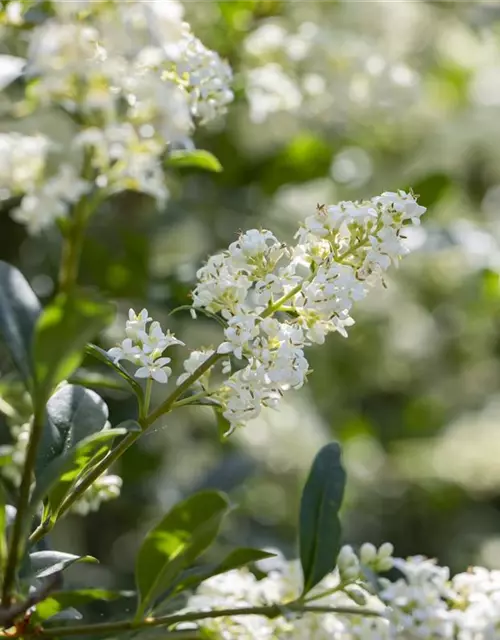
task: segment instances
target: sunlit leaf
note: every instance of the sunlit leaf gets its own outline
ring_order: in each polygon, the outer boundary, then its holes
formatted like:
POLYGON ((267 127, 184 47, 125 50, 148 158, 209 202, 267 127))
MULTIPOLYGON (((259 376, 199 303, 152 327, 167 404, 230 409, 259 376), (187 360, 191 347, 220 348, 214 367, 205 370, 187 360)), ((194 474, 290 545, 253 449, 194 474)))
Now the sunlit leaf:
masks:
MULTIPOLYGON (((49 597, 37 605, 36 610, 36 621, 41 622, 57 616, 58 621, 61 619, 59 615, 62 611, 70 610, 74 611, 83 606, 96 601, 111 601, 123 598, 129 598, 135 596, 135 592, 117 591, 111 591, 100 589, 85 589, 81 590, 52 592, 49 597)), ((82 617, 80 613, 79 618, 82 617)))
POLYGON ((136 581, 139 597, 138 617, 152 607, 156 598, 171 585, 181 572, 192 564, 214 541, 223 518, 228 512, 230 508, 227 498, 216 491, 202 491, 177 504, 147 535, 139 551, 136 562, 136 581))
POLYGON ((341 527, 339 517, 339 511, 343 498, 346 476, 341 461, 341 453, 340 446, 336 443, 331 443, 322 448, 315 458, 301 498, 299 539, 300 545, 300 557, 304 578, 303 593, 307 593, 329 573, 335 568, 338 554, 340 549, 341 527))
POLYGON ((36 390, 37 406, 43 405, 54 387, 63 380, 67 379, 82 361, 87 342, 97 334, 112 321, 114 314, 114 306, 86 294, 78 294, 73 296, 60 295, 45 309, 39 319, 35 329, 34 348, 36 390))
POLYGON ((30 554, 29 558, 33 577, 40 579, 45 578, 61 571, 76 563, 82 562, 85 563, 98 563, 97 559, 91 556, 79 556, 72 554, 56 551, 38 551, 30 554))
POLYGON ((192 168, 215 172, 221 172, 223 168, 218 159, 212 154, 205 150, 176 150, 169 153, 165 161, 166 167, 183 168, 192 168))
POLYGON ((220 563, 190 570, 182 574, 176 583, 174 588, 169 596, 175 595, 186 590, 193 590, 201 583, 209 578, 250 564, 258 561, 273 557, 275 554, 252 548, 239 548, 230 552, 220 563))

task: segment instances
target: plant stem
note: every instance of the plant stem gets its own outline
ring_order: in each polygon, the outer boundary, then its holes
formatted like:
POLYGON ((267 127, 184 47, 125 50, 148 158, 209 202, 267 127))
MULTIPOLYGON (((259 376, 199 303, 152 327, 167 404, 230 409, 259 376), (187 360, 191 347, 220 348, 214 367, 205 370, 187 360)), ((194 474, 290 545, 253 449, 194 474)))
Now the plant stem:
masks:
POLYGON ((148 618, 136 621, 132 620, 95 624, 59 627, 54 627, 36 632, 36 638, 55 638, 61 636, 93 635, 158 627, 167 626, 188 622, 196 622, 200 620, 245 615, 257 615, 271 618, 276 618, 285 612, 325 614, 329 613, 345 615, 359 615, 373 617, 383 617, 383 613, 372 609, 365 609, 361 607, 335 607, 308 605, 295 602, 284 605, 279 604, 251 607, 243 607, 231 609, 224 609, 192 612, 162 616, 155 618, 148 618))
MULTIPOLYGON (((131 432, 124 437, 115 449, 114 449, 95 466, 80 482, 74 490, 63 502, 58 514, 58 519, 69 510, 76 500, 80 498, 89 487, 96 480, 140 437, 141 432, 131 432)), ((29 538, 30 544, 34 544, 46 535, 53 527, 56 522, 46 521, 36 528, 29 538)))
POLYGON ((173 408, 176 408, 196 403, 197 400, 205 398, 209 396, 211 392, 204 391, 192 395, 188 397, 175 402, 173 405, 173 408))
MULTIPOLYGON (((153 411, 147 416, 141 416, 139 420, 144 433, 157 419, 174 408, 189 404, 196 398, 202 397, 207 394, 198 394, 182 400, 178 400, 199 378, 222 358, 223 354, 215 352, 206 360, 153 411)), ((96 480, 143 434, 134 432, 125 436, 118 446, 114 449, 90 472, 84 477, 73 492, 65 499, 57 517, 64 515, 74 503, 90 486, 96 480)), ((270 303, 261 314, 261 318, 265 318, 282 309, 285 303, 302 290, 303 283, 299 283, 275 302, 270 303)), ((38 541, 52 529, 55 523, 47 521, 38 526, 32 534, 29 539, 32 544, 38 541)), ((352 253, 358 248, 366 243, 367 239, 363 238, 341 254, 338 259, 343 259, 352 253)), ((150 401, 152 380, 148 379, 144 403, 144 414, 148 411, 150 401)))
MULTIPOLYGON (((61 262, 59 274, 59 293, 70 294, 74 288, 77 281, 79 266, 83 245, 85 228, 90 217, 105 196, 105 192, 99 189, 91 196, 83 195, 78 202, 74 205, 72 215, 66 222, 66 227, 63 231, 63 244, 61 262)), ((91 180, 93 171, 91 161, 91 153, 87 150, 84 160, 82 173, 82 177, 87 180, 91 180)))
POLYGON ((339 585, 323 592, 306 597, 303 601, 306 603, 309 603, 323 598, 327 596, 332 595, 338 592, 343 590, 346 585, 345 583, 340 583, 339 585))
POLYGON ((74 207, 73 217, 69 223, 68 227, 64 232, 64 238, 59 276, 59 292, 67 294, 71 293, 76 283, 79 265, 83 244, 85 227, 88 217, 88 205, 84 196, 74 207))
POLYGON ((144 427, 146 428, 153 424, 160 416, 168 412, 172 407, 177 399, 186 391, 190 388, 192 384, 217 362, 224 355, 215 352, 206 360, 181 384, 170 394, 170 396, 149 415, 144 422, 144 427))
POLYGON ((152 387, 153 380, 152 378, 148 378, 146 383, 145 396, 144 400, 143 409, 142 408, 144 415, 140 417, 146 418, 148 413, 151 399, 152 387))
POLYGON ((37 409, 34 415, 22 476, 15 519, 13 524, 12 535, 8 553, 2 590, 2 606, 7 608, 10 604, 12 591, 16 577, 16 570, 23 554, 28 524, 30 491, 39 443, 40 443, 44 425, 44 410, 37 409))

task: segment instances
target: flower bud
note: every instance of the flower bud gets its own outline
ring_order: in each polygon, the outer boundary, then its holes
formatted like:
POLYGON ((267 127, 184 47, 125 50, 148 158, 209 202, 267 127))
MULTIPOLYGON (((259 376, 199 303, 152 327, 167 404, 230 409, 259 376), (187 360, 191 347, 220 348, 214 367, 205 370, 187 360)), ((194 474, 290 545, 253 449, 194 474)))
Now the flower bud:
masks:
POLYGON ((357 604, 361 606, 365 605, 367 601, 367 598, 364 592, 358 587, 351 585, 344 589, 344 591, 349 597, 352 600, 357 604))
POLYGON ((377 556, 377 550, 375 546, 371 543, 366 542, 362 545, 360 549, 360 559, 361 563, 369 566, 376 560, 377 556))
POLYGON ((394 551, 394 547, 392 543, 388 542, 384 542, 380 547, 378 551, 378 554, 379 558, 386 558, 391 557, 394 551))

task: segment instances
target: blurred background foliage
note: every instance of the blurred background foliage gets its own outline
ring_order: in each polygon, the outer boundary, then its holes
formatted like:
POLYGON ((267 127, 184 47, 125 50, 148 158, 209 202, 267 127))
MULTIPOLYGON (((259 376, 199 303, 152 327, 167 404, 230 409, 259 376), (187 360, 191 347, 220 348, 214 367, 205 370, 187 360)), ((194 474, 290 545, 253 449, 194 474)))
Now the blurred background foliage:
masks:
MULTIPOLYGON (((348 498, 343 516, 347 543, 393 541, 398 555, 421 553, 437 557, 456 571, 474 563, 500 568, 500 7, 482 3, 442 2, 357 2, 269 0, 185 1, 187 17, 199 37, 229 60, 235 71, 236 100, 226 119, 198 137, 196 145, 215 153, 225 168, 220 175, 181 170, 167 176, 173 196, 164 211, 156 212, 150 199, 137 193, 125 193, 104 204, 92 222, 84 250, 80 280, 118 302, 119 316, 102 343, 107 348, 120 337, 127 309, 143 307, 192 347, 219 342, 220 326, 203 317, 194 322, 187 311, 168 316, 175 307, 188 304, 196 270, 210 253, 227 246, 241 229, 263 226, 290 240, 299 222, 319 204, 359 198, 411 186, 428 209, 422 227, 407 238, 414 251, 388 282, 358 307, 348 341, 334 334, 324 347, 309 351, 314 372, 306 389, 290 395, 281 412, 270 411, 221 444, 213 415, 207 408, 180 408, 130 450, 118 467, 124 481, 122 496, 86 518, 71 516, 52 533, 57 548, 98 556, 102 565, 84 570, 88 583, 113 586, 132 583, 133 557, 143 533, 176 500, 203 486, 223 489, 238 506, 224 532, 224 544, 275 546, 294 557, 299 493, 311 460, 321 445, 335 438, 342 442, 348 475, 348 498)), ((3 211, 0 220, 0 258, 18 264, 44 302, 54 294, 60 246, 57 231, 33 239, 3 211)), ((22 120, 2 119, 0 130, 44 131, 61 142, 60 153, 65 156, 73 126, 62 114, 47 112, 22 120)), ((114 425, 134 411, 133 400, 118 390, 103 390, 114 425)), ((1 394, 9 384, 8 364, 1 360, 1 394)), ((1 97, 0 112, 6 112, 5 97, 1 97)), ((176 367, 185 356, 178 349, 176 367)))

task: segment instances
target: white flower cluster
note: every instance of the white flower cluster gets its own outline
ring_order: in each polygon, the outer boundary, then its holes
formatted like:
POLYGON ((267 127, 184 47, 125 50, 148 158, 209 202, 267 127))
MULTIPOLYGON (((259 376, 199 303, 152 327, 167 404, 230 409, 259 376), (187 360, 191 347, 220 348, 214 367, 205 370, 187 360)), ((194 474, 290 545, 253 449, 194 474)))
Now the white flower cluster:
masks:
POLYGON ((35 189, 44 173, 47 154, 50 146, 49 140, 42 135, 28 136, 13 132, 0 134, 0 200, 4 200, 16 195, 35 189))
MULTIPOLYGON (((326 577, 308 596, 313 604, 331 608, 346 607, 355 608, 352 614, 327 613, 321 614, 308 612, 301 615, 287 610, 286 604, 282 604, 284 616, 270 619, 262 615, 245 615, 210 619, 200 622, 203 628, 223 639, 336 640, 395 640, 403 638, 409 640, 492 640, 500 638, 500 572, 475 567, 450 579, 448 568, 438 566, 435 561, 416 556, 405 559, 392 557, 392 545, 386 543, 378 549, 366 542, 357 556, 349 546, 342 547, 336 571, 326 577), (402 575, 393 582, 377 574, 386 572, 393 567, 402 575), (364 617, 362 609, 368 609, 378 615, 364 617), (368 571, 372 574, 372 580, 367 579, 368 571)), ((298 562, 273 561, 274 566, 264 579, 258 579, 246 569, 232 571, 205 581, 187 603, 190 610, 264 606, 294 601, 300 594, 300 573, 298 562)))
POLYGON ((12 219, 26 226, 28 233, 36 234, 53 225, 56 220, 67 216, 71 205, 75 204, 85 194, 91 189, 91 185, 79 177, 72 165, 62 164, 55 175, 43 181, 37 186, 28 190, 23 197, 19 206, 12 211, 12 219))
MULTIPOLYGON (((10 456, 9 463, 1 466, 0 470, 3 477, 17 487, 20 485, 31 431, 31 422, 27 422, 21 425, 14 424, 10 425, 10 431, 14 444, 2 446, 2 454, 10 456)), ((102 503, 119 497, 122 484, 122 480, 119 476, 110 474, 103 474, 75 501, 71 507, 71 512, 82 516, 86 515, 91 511, 97 511, 102 503)))
POLYGON ((44 175, 45 162, 49 141, 42 136, 22 136, 18 134, 0 134, 0 200, 19 194, 27 194, 13 215, 16 221, 26 225, 29 233, 36 234, 67 213, 68 206, 78 201, 87 192, 100 188, 106 196, 124 190, 135 190, 151 195, 161 208, 169 196, 162 161, 172 145, 193 146, 191 139, 196 123, 205 124, 223 114, 234 96, 230 88, 232 74, 229 65, 193 35, 188 24, 183 21, 183 6, 175 0, 156 2, 97 0, 91 1, 53 2, 54 15, 29 31, 25 75, 30 81, 27 94, 29 106, 55 104, 75 115, 81 129, 75 136, 72 152, 76 158, 83 148, 88 149, 93 176, 88 182, 81 179, 71 167, 63 165, 54 177, 44 175))
POLYGON ((98 510, 101 504, 119 497, 122 485, 122 477, 112 474, 104 474, 93 483, 71 507, 71 512, 81 516, 85 516, 90 512, 94 512, 98 510))
POLYGON ((230 67, 214 52, 206 48, 191 32, 189 25, 183 21, 183 6, 174 0, 166 2, 97 2, 54 3, 55 17, 45 22, 33 31, 28 54, 27 74, 37 79, 32 90, 41 103, 55 102, 78 114, 86 126, 77 141, 95 148, 93 163, 98 172, 98 186, 107 187, 110 192, 126 189, 136 189, 150 194, 163 204, 168 195, 163 176, 161 160, 167 144, 192 145, 190 138, 197 121, 204 124, 224 113, 233 96, 229 87, 232 77, 230 67))
MULTIPOLYGON (((302 387, 310 370, 303 348, 313 343, 323 344, 326 334, 335 331, 347 336, 346 328, 354 323, 350 315, 352 304, 367 295, 370 283, 377 280, 391 264, 396 264, 406 252, 404 226, 418 224, 425 208, 417 204, 413 195, 400 191, 396 193, 385 193, 368 201, 318 206, 316 213, 307 219, 297 234, 297 244, 291 248, 281 244, 270 231, 250 230, 245 233, 224 252, 212 256, 198 272, 198 283, 193 293, 193 309, 202 308, 212 313, 219 313, 226 322, 225 341, 217 348, 218 354, 231 356, 242 364, 222 388, 211 396, 222 406, 223 414, 234 428, 259 415, 263 406, 275 407, 286 389, 302 387)), ((231 370, 227 361, 224 372, 231 370)))
POLYGON ((166 348, 175 345, 184 345, 181 341, 175 338, 170 332, 164 333, 159 323, 148 316, 148 311, 144 308, 138 315, 130 308, 129 318, 126 323, 125 332, 127 336, 122 342, 120 346, 111 348, 108 353, 116 363, 122 360, 128 361, 139 367, 135 372, 136 377, 153 379, 157 382, 167 384, 172 369, 167 366, 172 359, 162 355, 166 348))
POLYGON ((92 188, 89 183, 79 177, 72 165, 62 164, 53 176, 46 175, 47 156, 52 144, 44 135, 27 136, 13 132, 6 134, 0 134, 0 201, 15 196, 23 195, 19 206, 13 209, 12 214, 13 219, 26 226, 29 234, 37 234, 54 223, 59 218, 63 218, 68 214, 70 205, 75 203, 92 188))
MULTIPOLYGON (((243 44, 244 54, 244 72, 250 119, 256 123, 261 123, 276 114, 287 112, 296 117, 318 121, 347 120, 355 111, 357 118, 369 116, 371 123, 378 114, 391 110, 395 117, 420 96, 420 76, 412 66, 413 61, 409 52, 399 49, 397 57, 382 37, 380 43, 367 31, 366 24, 362 30, 348 7, 339 7, 334 20, 327 20, 327 27, 321 25, 321 15, 316 15, 316 19, 304 21, 301 14, 288 7, 283 16, 261 22, 246 38, 243 44)), ((375 26, 380 19, 376 12, 372 16, 375 26)))

